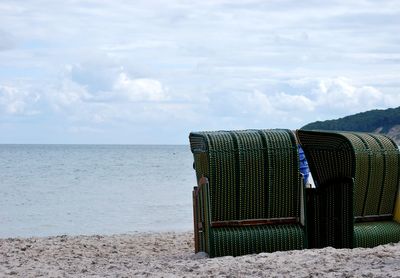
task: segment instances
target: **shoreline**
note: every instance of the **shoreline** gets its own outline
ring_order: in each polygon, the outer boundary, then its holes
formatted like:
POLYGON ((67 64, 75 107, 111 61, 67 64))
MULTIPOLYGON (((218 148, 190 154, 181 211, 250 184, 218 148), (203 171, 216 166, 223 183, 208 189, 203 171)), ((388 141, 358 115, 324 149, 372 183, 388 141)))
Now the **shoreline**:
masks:
POLYGON ((303 277, 316 276, 327 277, 350 276, 389 277, 400 277, 400 243, 383 245, 374 248, 336 249, 330 247, 322 249, 310 249, 258 254, 235 257, 230 256, 210 259, 196 256, 194 252, 192 232, 178 233, 167 232, 163 233, 147 233, 112 235, 72 236, 62 236, 0 239, 0 275, 8 277, 32 277, 41 276, 62 277, 66 276, 79 277, 130 277, 134 276, 155 277, 198 277, 218 276, 263 277, 267 276, 284 277, 303 277))

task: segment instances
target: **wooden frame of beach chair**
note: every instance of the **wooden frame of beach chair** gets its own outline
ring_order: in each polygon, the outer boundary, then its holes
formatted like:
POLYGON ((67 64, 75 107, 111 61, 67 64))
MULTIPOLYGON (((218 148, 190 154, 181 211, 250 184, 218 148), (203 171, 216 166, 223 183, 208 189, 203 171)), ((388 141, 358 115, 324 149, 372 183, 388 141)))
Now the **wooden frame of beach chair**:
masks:
POLYGON ((299 162, 298 151, 294 135, 290 130, 247 130, 243 131, 192 132, 189 137, 194 158, 194 162, 198 184, 193 191, 193 197, 195 252, 204 251, 211 257, 231 255, 235 256, 253 253, 270 252, 281 250, 301 249, 307 247, 303 199, 304 189, 299 171, 299 162))
POLYGON ((339 248, 372 247, 382 244, 400 241, 400 199, 399 195, 400 167, 400 153, 396 144, 389 138, 383 135, 369 133, 351 132, 313 131, 297 130, 297 137, 305 153, 318 188, 311 189, 307 192, 308 204, 308 229, 310 237, 309 241, 310 247, 320 247, 331 246, 339 248))

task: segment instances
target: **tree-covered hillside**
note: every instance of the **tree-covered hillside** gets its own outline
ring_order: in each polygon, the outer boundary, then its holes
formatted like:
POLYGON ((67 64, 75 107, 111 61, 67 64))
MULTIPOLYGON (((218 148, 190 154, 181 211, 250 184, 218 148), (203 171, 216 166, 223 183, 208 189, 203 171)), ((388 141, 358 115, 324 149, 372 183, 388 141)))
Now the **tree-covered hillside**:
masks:
POLYGON ((387 135, 392 138, 399 143, 400 141, 400 107, 396 108, 392 108, 384 110, 373 110, 365 112, 360 113, 342 118, 334 120, 320 121, 314 122, 306 125, 301 129, 314 130, 345 130, 352 131, 375 132, 382 133, 387 135))

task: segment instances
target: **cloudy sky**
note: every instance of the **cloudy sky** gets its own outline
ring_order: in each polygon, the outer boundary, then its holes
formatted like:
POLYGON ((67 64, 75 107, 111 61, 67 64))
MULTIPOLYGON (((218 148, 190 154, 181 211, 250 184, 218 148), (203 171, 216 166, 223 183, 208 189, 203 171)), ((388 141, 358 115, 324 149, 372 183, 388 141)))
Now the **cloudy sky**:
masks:
POLYGON ((188 133, 192 130, 242 129, 253 128, 298 128, 312 121, 331 119, 367 110, 400 106, 400 1, 298 1, 208 0, 196 1, 66 0, 62 1, 44 0, 0 0, 0 143, 107 143, 186 144, 188 133))

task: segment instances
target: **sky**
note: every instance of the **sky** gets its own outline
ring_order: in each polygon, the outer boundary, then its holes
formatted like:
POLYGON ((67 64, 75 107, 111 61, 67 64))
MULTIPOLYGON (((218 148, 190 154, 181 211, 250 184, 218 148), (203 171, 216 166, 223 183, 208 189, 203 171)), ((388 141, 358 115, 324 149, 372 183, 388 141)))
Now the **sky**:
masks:
POLYGON ((296 129, 312 121, 332 119, 372 109, 383 109, 400 106, 400 1, 326 1, 204 0, 200 1, 66 0, 0 0, 0 143, 111 144, 188 144, 189 131, 212 130, 285 128, 296 129))

